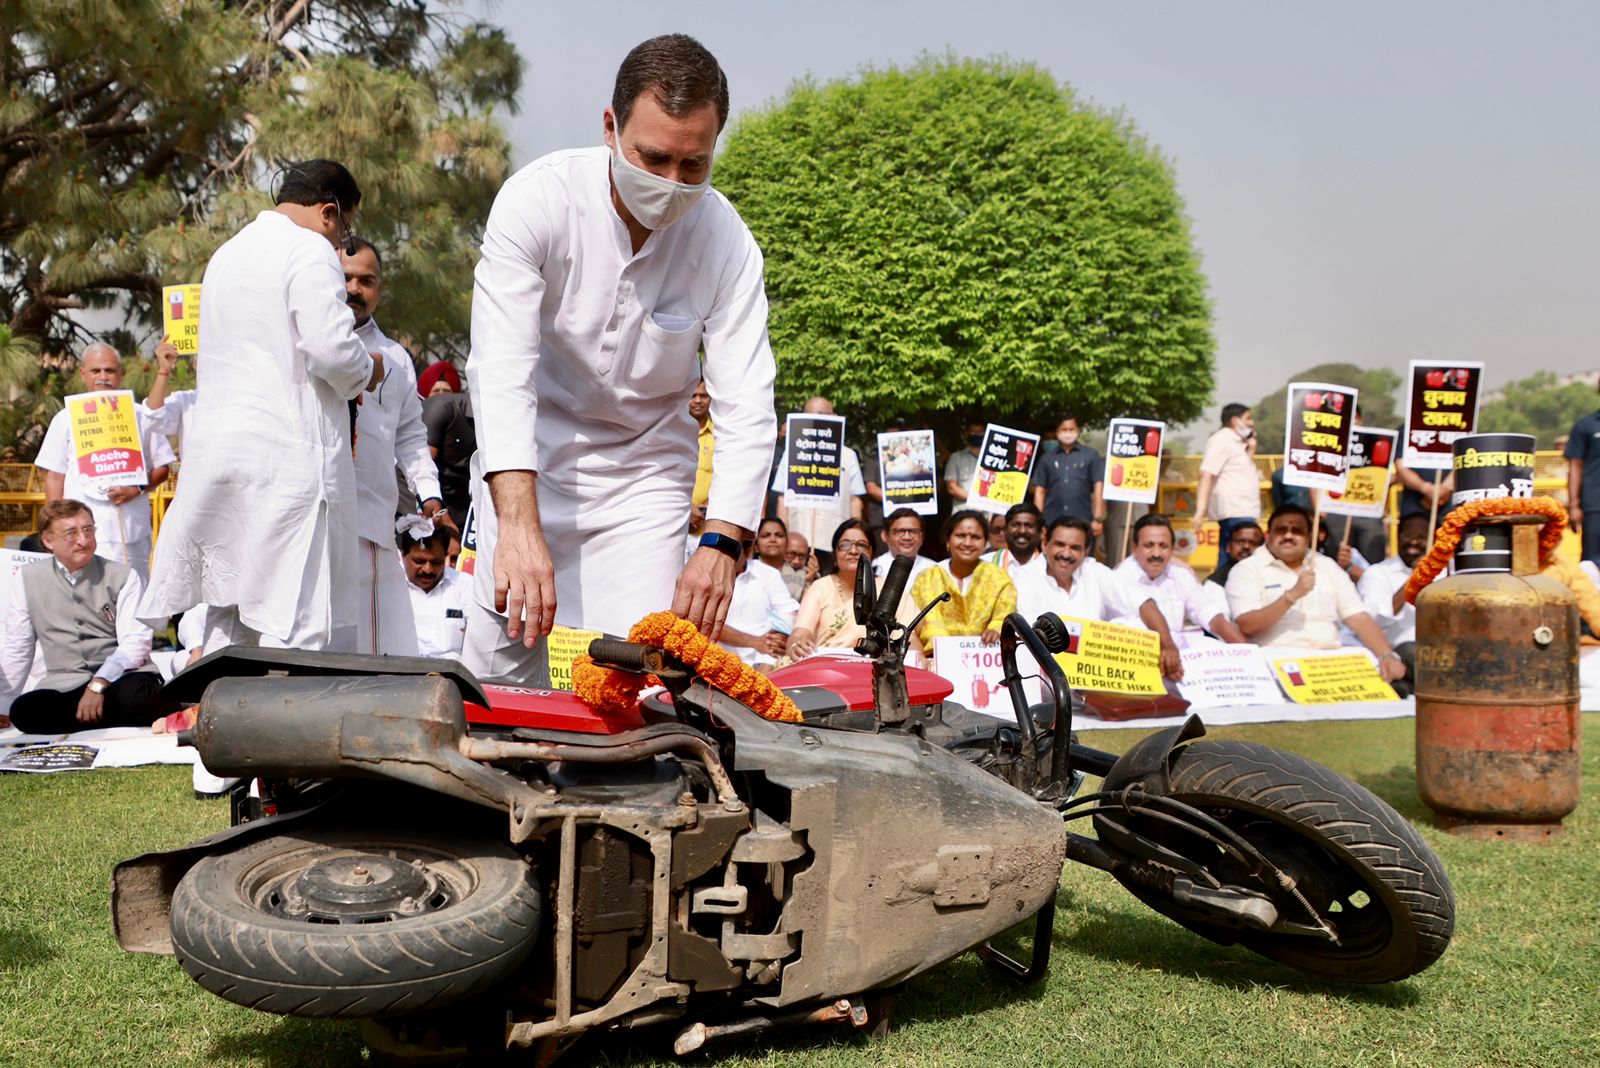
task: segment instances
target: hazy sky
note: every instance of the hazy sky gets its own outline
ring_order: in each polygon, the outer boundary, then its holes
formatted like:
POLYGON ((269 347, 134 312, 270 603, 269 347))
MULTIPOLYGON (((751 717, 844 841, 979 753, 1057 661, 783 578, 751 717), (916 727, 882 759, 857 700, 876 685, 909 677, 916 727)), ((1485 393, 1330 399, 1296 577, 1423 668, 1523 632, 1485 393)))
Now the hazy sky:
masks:
POLYGON ((1099 106, 1122 110, 1173 163, 1209 283, 1217 343, 1217 401, 1254 401, 1301 368, 1330 359, 1402 369, 1409 358, 1483 359, 1491 388, 1540 369, 1572 371, 1600 368, 1594 289, 1600 277, 1600 4, 1591 2, 1159 3, 984 0, 980 3, 767 2, 561 3, 503 0, 485 5, 488 19, 506 27, 527 62, 520 114, 509 120, 518 164, 558 148, 600 143, 600 118, 621 56, 642 39, 666 31, 691 32, 716 54, 729 75, 734 112, 772 100, 805 74, 827 80, 948 50, 967 56, 1005 55, 1039 64, 1099 106))

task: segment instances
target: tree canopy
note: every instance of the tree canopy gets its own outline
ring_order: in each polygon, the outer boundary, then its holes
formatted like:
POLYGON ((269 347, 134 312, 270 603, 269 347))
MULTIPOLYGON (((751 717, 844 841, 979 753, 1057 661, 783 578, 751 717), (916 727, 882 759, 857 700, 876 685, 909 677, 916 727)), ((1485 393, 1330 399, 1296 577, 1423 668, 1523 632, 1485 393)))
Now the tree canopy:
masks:
POLYGON ((1366 426, 1396 429, 1404 420, 1395 394, 1403 382, 1396 372, 1386 369, 1364 369, 1351 363, 1336 362, 1316 365, 1291 377, 1284 385, 1261 399, 1252 409, 1262 453, 1282 452, 1284 441, 1288 382, 1313 381, 1353 388, 1359 391, 1358 401, 1366 426))
POLYGON ((1479 429, 1485 432, 1513 432, 1535 435, 1539 449, 1552 449, 1557 438, 1568 434, 1577 419, 1594 411, 1600 406, 1595 387, 1582 381, 1565 381, 1552 372, 1541 372, 1511 383, 1494 398, 1485 398, 1479 412, 1479 429))
POLYGON ((1067 407, 1090 425, 1124 414, 1184 422, 1200 412, 1211 392, 1213 343, 1203 278, 1170 166, 1125 117, 1089 106, 1045 71, 1022 63, 929 57, 906 69, 869 70, 843 82, 800 82, 772 106, 740 114, 717 161, 716 182, 750 226, 765 253, 771 336, 778 362, 780 403, 797 405, 813 392, 828 395, 840 412, 874 421, 899 412, 947 428, 969 413, 1030 426, 1048 425, 1067 407))
POLYGON ((356 226, 384 255, 385 297, 380 317, 387 332, 439 357, 464 351, 476 246, 494 194, 508 169, 508 145, 491 111, 513 105, 522 63, 501 32, 426 0, 123 0, 113 4, 76 0, 12 0, 0 4, 1 65, 9 91, 0 99, 0 372, 34 425, 48 412, 56 382, 47 369, 65 366, 84 340, 83 311, 120 316, 125 328, 102 336, 124 352, 157 339, 161 285, 199 281, 210 253, 258 211, 269 206, 274 175, 284 162, 311 157, 337 158, 349 167, 364 191, 356 226))

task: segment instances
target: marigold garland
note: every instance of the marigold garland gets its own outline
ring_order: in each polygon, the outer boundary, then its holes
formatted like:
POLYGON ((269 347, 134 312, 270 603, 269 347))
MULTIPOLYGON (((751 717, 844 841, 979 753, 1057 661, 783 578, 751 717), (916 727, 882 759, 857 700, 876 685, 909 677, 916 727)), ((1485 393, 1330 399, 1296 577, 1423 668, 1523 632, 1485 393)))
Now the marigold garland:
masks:
MULTIPOLYGON (((765 718, 796 723, 803 719, 797 706, 770 679, 702 635, 694 625, 670 612, 656 612, 644 617, 630 630, 629 641, 661 648, 688 666, 714 688, 743 703, 765 718)), ((575 694, 597 712, 623 715, 637 704, 638 696, 645 686, 659 684, 657 679, 600 667, 587 654, 574 659, 572 674, 575 694)))
POLYGON ((1440 525, 1433 546, 1417 564, 1404 589, 1406 602, 1414 604, 1418 594, 1444 570, 1457 550, 1465 528, 1487 517, 1515 515, 1543 515, 1546 519, 1540 534, 1540 565, 1544 565, 1560 543, 1567 523, 1567 508, 1554 499, 1548 496, 1532 498, 1494 498, 1467 502, 1451 511, 1440 525))

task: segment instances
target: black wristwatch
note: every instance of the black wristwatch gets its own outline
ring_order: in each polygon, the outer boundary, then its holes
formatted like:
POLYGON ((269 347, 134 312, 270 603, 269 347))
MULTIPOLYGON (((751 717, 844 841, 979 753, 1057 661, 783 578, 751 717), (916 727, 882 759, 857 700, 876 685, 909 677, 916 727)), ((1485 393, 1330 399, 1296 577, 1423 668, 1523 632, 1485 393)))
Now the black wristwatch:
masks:
POLYGON ((702 534, 698 543, 699 547, 709 547, 721 552, 737 563, 745 546, 740 540, 728 535, 712 532, 707 532, 702 534))

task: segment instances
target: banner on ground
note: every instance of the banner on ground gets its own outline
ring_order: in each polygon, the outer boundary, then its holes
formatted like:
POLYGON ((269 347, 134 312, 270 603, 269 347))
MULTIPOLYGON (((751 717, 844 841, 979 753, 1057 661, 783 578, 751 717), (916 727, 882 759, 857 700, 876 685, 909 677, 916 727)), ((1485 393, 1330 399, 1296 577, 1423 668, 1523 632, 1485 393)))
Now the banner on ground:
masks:
MULTIPOLYGON (((955 686, 951 699, 971 710, 1015 722, 1015 716, 1003 678, 1004 674, 999 644, 984 645, 978 636, 962 637, 941 636, 934 639, 934 671, 955 686)), ((1028 703, 1033 704, 1041 700, 1041 686, 1037 677, 1024 679, 1028 703)), ((1025 651, 1019 649, 1019 670, 1025 675, 1036 674, 1036 667, 1031 660, 1022 660, 1025 651)))
POLYGON ((200 284, 184 284, 163 287, 163 333, 181 355, 193 357, 198 353, 199 320, 202 288, 200 284))
POLYGON ((1377 702, 1396 701, 1400 699, 1392 687, 1382 679, 1372 659, 1364 652, 1298 656, 1272 659, 1273 670, 1283 691, 1292 702, 1299 704, 1331 704, 1351 702, 1377 702))
POLYGON ((914 430, 878 434, 879 467, 883 494, 883 511, 886 516, 898 508, 908 507, 922 515, 934 515, 938 511, 935 444, 933 430, 914 430))
POLYGON ((1484 364, 1480 362, 1411 361, 1409 367, 1405 436, 1403 457, 1408 467, 1416 469, 1450 470, 1453 443, 1461 436, 1474 433, 1478 415, 1480 387, 1484 364))
POLYGON ((1283 700, 1280 690, 1261 648, 1255 645, 1206 642, 1181 651, 1184 676, 1177 688, 1193 709, 1279 704, 1283 700))
POLYGON ((1040 439, 1038 435, 988 423, 984 434, 972 483, 968 487, 967 507, 1002 515, 1011 507, 1026 500, 1031 469, 1040 439))
POLYGON ((1322 383, 1296 382, 1289 385, 1287 392, 1287 417, 1285 435, 1283 481, 1285 485, 1328 490, 1344 490, 1346 464, 1358 395, 1355 389, 1322 383))
POLYGON ((571 628, 556 624, 547 639, 551 689, 573 692, 572 669, 573 661, 577 656, 587 654, 592 641, 603 636, 602 632, 571 628))
POLYGON ((1128 418, 1118 418, 1111 421, 1108 430, 1106 453, 1106 469, 1103 480, 1104 500, 1149 504, 1157 503, 1160 466, 1165 426, 1162 422, 1128 418))
POLYGON ((131 390, 117 390, 71 395, 65 399, 77 472, 93 490, 102 493, 111 487, 134 486, 143 489, 148 482, 135 401, 131 390))
POLYGON ((1153 631, 1095 620, 1061 616, 1067 635, 1067 649, 1056 657, 1073 689, 1132 695, 1158 696, 1166 693, 1159 665, 1160 648, 1159 639, 1153 631))
POLYGON ((797 413, 786 416, 785 474, 784 487, 789 504, 818 505, 839 502, 842 490, 841 465, 844 445, 845 419, 841 416, 797 413))
POLYGON ((1343 491, 1326 491, 1322 505, 1323 512, 1360 517, 1381 518, 1385 515, 1390 482, 1390 465, 1398 435, 1398 431, 1354 426, 1351 435, 1346 471, 1346 483, 1343 491))
POLYGON ((92 769, 99 751, 96 747, 78 744, 49 744, 35 746, 19 747, 12 750, 0 760, 0 772, 41 773, 92 769))

